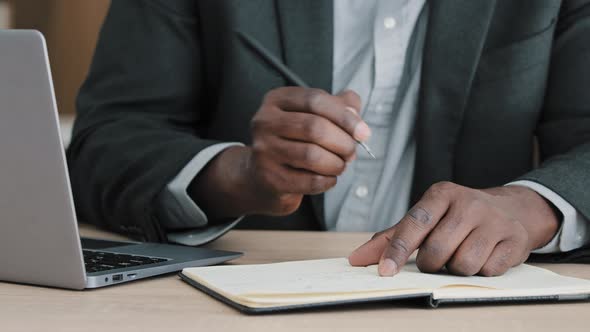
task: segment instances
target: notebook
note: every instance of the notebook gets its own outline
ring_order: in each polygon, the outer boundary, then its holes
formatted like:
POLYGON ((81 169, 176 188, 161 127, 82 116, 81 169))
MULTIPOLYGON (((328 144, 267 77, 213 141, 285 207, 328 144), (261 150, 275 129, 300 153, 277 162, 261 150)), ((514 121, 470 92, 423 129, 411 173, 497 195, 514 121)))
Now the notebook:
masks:
POLYGON ((346 258, 286 262, 269 264, 200 267, 192 268, 185 268, 180 275, 182 279, 197 288, 245 313, 263 313, 344 304, 399 300, 414 298, 424 298, 430 306, 435 307, 444 303, 474 303, 520 301, 557 301, 590 300, 590 280, 562 276, 545 269, 524 264, 509 270, 506 274, 496 277, 463 277, 444 274, 431 274, 421 273, 413 262, 409 262, 400 273, 393 277, 379 277, 377 271, 377 266, 359 267, 350 266, 346 258))

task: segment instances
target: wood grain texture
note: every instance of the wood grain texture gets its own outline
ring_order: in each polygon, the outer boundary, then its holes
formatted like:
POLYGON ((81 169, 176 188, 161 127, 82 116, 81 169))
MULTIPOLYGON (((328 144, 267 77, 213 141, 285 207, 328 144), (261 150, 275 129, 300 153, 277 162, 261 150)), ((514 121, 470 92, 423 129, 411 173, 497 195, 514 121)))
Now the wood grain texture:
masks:
MULTIPOLYGON (((0 283, 0 331, 7 331, 180 331, 298 331, 302 330, 321 331, 409 331, 537 331, 587 331, 590 326, 588 318, 590 303, 543 304, 443 307, 435 310, 415 303, 365 305, 264 316, 246 316, 200 292, 179 280, 176 274, 96 290, 79 292, 0 283)), ((289 260, 314 259, 345 256, 355 247, 369 238, 370 234, 362 233, 280 232, 274 231, 233 231, 209 246, 213 248, 245 251, 246 255, 231 264, 241 264, 275 262, 289 260)), ((543 265, 562 274, 590 279, 590 265, 543 265)), ((119 237, 85 226, 81 232, 87 236, 123 239, 119 237)))

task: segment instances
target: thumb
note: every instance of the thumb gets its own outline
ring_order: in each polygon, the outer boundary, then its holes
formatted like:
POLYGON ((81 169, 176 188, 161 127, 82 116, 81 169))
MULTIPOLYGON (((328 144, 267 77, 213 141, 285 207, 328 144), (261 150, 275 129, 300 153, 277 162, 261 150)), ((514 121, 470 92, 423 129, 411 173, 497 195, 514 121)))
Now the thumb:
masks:
POLYGON ((348 258, 350 266, 366 266, 379 263, 381 256, 389 244, 392 237, 395 232, 395 225, 387 230, 377 233, 368 241, 353 251, 348 258))

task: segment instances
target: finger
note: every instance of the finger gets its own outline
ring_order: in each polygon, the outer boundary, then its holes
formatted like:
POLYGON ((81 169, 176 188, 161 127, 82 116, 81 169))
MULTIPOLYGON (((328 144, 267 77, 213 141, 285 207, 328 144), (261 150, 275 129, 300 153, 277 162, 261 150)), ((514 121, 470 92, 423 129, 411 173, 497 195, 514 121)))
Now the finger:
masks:
POLYGON ((444 212, 445 207, 438 203, 421 201, 409 211, 407 215, 403 217, 398 225, 398 229, 389 242, 382 254, 379 261, 379 275, 384 276, 391 276, 397 274, 406 263, 411 254, 415 251, 434 226, 440 217, 444 212))
POLYGON ((337 176, 342 174, 346 167, 346 163, 338 156, 318 145, 308 143, 293 141, 289 141, 279 138, 273 138, 277 141, 273 145, 274 153, 278 158, 280 162, 293 168, 305 170, 321 175, 330 176, 337 176))
POLYGON ((488 259, 479 272, 480 275, 489 277, 502 275, 507 272, 510 268, 523 263, 527 256, 523 254, 524 249, 519 249, 518 245, 515 241, 505 240, 498 243, 488 259))
POLYGON ((352 160, 356 150, 356 143, 350 135, 330 121, 322 117, 313 114, 290 112, 281 112, 284 114, 275 122, 273 130, 277 135, 286 139, 312 143, 316 144, 337 155, 342 159, 346 161, 352 160))
POLYGON ((445 215, 435 228, 430 233, 419 248, 416 260, 416 264, 420 271, 427 273, 435 273, 440 271, 450 259, 457 249, 471 232, 476 224, 474 218, 466 218, 460 205, 455 204, 450 207, 445 215))
POLYGON ((269 97, 280 109, 287 111, 309 113, 321 116, 329 120, 341 128, 355 139, 361 141, 366 141, 370 137, 371 132, 368 126, 360 117, 357 113, 353 112, 345 111, 347 106, 340 97, 331 95, 324 91, 317 89, 310 89, 295 87, 285 87, 283 88, 275 89, 273 94, 269 97))
POLYGON ((275 165, 268 168, 262 173, 264 177, 264 182, 268 184, 274 192, 281 194, 290 193, 296 194, 313 195, 322 193, 333 187, 338 182, 335 176, 325 176, 308 172, 304 170, 295 169, 288 166, 275 164, 275 165))
POLYGON ((395 231, 395 226, 376 234, 368 241, 353 251, 348 258, 349 262, 352 266, 366 266, 378 263, 383 252, 388 245, 395 231))
POLYGON ((358 114, 360 114, 360 112, 362 105, 360 96, 354 91, 349 89, 347 89, 342 91, 336 95, 343 99, 344 103, 347 105, 358 114))
POLYGON ((496 233, 488 227, 478 227, 470 233, 468 237, 463 242, 456 251, 447 264, 447 268, 450 273, 463 276, 471 276, 476 274, 479 272, 490 256, 496 245, 502 238, 503 234, 496 233))
POLYGON ((449 207, 452 199, 451 194, 448 190, 447 185, 434 185, 423 197, 402 219, 397 226, 395 234, 392 237, 388 247, 385 250, 379 262, 379 274, 382 276, 391 276, 400 271, 407 261, 410 256, 419 246, 444 215, 449 207))

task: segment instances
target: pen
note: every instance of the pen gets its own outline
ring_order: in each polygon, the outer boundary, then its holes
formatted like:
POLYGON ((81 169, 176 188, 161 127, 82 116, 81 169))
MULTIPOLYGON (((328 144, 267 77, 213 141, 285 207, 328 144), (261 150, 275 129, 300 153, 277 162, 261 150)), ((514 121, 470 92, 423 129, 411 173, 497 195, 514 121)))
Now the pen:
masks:
MULTIPOLYGON (((298 75, 293 72, 278 59, 261 45, 258 41, 239 31, 236 32, 239 38, 244 44, 248 48, 251 50, 269 65, 279 72, 281 74, 292 84, 300 87, 309 88, 309 85, 304 82, 298 75)), ((355 139, 358 144, 365 149, 365 150, 374 160, 376 157, 372 152, 368 145, 355 139)))

